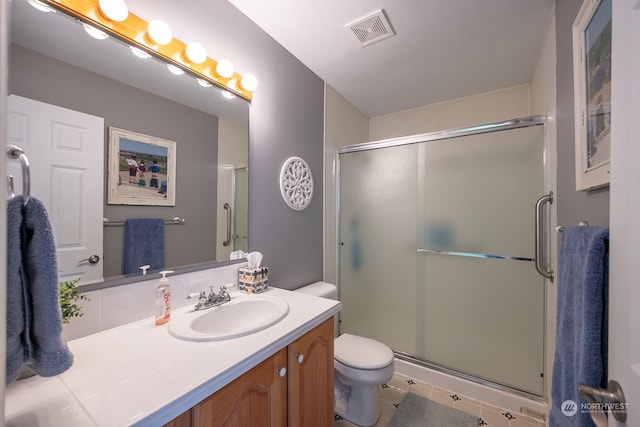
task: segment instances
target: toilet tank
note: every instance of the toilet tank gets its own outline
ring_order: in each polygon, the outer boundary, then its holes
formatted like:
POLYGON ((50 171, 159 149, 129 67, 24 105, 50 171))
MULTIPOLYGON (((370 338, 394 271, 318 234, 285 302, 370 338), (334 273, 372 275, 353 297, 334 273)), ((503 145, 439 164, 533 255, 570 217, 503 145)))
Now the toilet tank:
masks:
POLYGON ((295 291, 315 296, 329 299, 338 300, 338 290, 336 285, 327 282, 319 281, 303 287, 296 289, 295 291))
MULTIPOLYGON (((327 282, 319 281, 303 287, 297 289, 294 291, 315 296, 329 299, 338 300, 338 290, 336 285, 327 282)), ((334 337, 337 337, 339 333, 339 315, 334 316, 334 337)))

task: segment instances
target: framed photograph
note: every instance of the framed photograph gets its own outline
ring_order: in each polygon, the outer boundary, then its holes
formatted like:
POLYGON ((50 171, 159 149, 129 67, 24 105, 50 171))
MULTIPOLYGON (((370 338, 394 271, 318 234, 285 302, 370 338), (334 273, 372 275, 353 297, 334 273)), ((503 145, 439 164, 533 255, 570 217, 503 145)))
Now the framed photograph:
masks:
POLYGON ((576 191, 588 190, 608 185, 610 181, 611 107, 611 46, 612 24, 612 0, 585 0, 573 24, 575 123, 576 191))
POLYGON ((176 142, 112 127, 109 127, 108 204, 141 205, 175 206, 176 142))

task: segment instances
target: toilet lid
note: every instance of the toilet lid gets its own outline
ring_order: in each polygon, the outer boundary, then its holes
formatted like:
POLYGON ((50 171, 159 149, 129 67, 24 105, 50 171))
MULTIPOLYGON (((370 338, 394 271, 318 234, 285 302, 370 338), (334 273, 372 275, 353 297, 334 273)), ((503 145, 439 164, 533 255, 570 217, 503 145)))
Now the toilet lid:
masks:
POLYGON ((392 363, 393 359, 393 353, 389 347, 375 340, 345 333, 334 340, 334 355, 335 359, 344 364, 355 368, 364 369, 377 369, 385 367, 392 363))

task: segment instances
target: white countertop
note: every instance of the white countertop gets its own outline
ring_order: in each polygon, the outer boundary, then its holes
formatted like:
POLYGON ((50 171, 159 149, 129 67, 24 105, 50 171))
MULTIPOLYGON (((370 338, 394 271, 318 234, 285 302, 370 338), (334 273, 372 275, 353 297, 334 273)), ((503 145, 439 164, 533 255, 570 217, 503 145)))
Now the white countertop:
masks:
MULTIPOLYGON (((340 302, 275 288, 271 288, 264 294, 281 298, 289 303, 289 312, 283 320, 262 331, 239 338, 214 342, 191 342, 175 338, 168 333, 168 325, 155 326, 152 317, 69 342, 69 347, 74 355, 74 365, 60 376, 50 378, 34 377, 14 382, 7 389, 5 397, 5 422, 7 427, 22 426, 64 426, 69 427, 106 426, 159 426, 171 420, 227 384, 257 364, 339 312, 341 308, 340 302)), ((191 306, 175 310, 173 316, 179 316, 191 310, 191 306)), ((250 296, 237 292, 231 292, 232 298, 250 296)))

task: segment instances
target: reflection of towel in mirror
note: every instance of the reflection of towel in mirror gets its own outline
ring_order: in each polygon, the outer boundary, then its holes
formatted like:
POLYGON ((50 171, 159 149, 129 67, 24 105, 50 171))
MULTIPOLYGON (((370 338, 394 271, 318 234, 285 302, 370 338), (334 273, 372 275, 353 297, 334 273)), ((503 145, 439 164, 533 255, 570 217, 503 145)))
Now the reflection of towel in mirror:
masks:
POLYGON ((593 226, 569 227, 563 232, 559 260, 557 308, 557 326, 556 345, 552 384, 552 405, 549 422, 549 426, 594 426, 588 411, 580 411, 581 404, 587 402, 579 397, 578 387, 581 383, 594 388, 607 387, 608 331, 608 253, 609 229, 593 226), (577 413, 566 414, 568 410, 577 408, 577 413))
POLYGON ((22 207, 22 198, 18 197, 8 201, 7 246, 7 384, 16 379, 23 363, 29 366, 33 371, 42 376, 55 376, 65 371, 73 364, 73 357, 62 337, 62 315, 59 300, 59 289, 56 250, 51 227, 45 207, 38 199, 31 197, 26 207, 22 207))
POLYGON ((164 220, 160 218, 137 218, 133 219, 127 219, 125 223, 123 274, 134 274, 140 272, 140 267, 144 265, 150 265, 149 270, 160 270, 164 268, 164 220))

